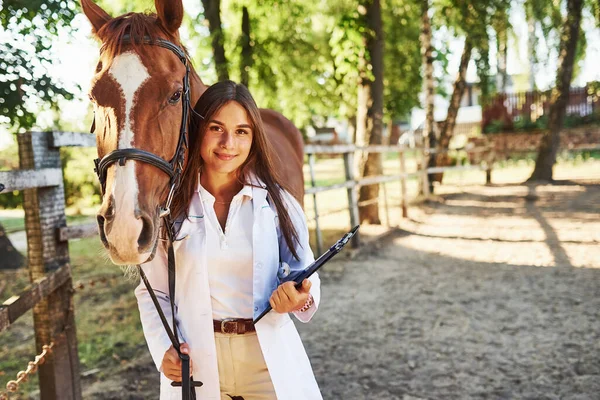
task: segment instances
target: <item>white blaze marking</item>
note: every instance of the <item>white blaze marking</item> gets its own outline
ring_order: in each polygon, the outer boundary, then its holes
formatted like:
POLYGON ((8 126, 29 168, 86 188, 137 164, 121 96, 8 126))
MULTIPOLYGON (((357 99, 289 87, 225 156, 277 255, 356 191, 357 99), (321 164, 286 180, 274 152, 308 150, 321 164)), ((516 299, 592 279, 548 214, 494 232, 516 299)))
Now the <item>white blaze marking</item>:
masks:
POLYGON ((124 125, 119 137, 119 149, 128 148, 132 147, 133 137, 131 114, 134 104, 134 97, 136 93, 143 84, 150 76, 146 68, 137 54, 130 52, 118 55, 114 60, 111 67, 109 73, 116 81, 120 86, 125 99, 125 120, 124 125))
MULTIPOLYGON (((118 163, 113 164, 109 170, 113 170, 115 174, 111 191, 115 201, 115 219, 108 238, 109 242, 116 248, 122 258, 138 254, 137 241, 143 225, 141 220, 136 219, 134 213, 137 206, 138 187, 135 176, 135 162, 129 159, 124 166, 118 166, 118 163)), ((132 113, 135 95, 150 76, 138 55, 132 52, 128 52, 118 55, 113 61, 109 73, 119 85, 125 102, 124 119, 122 129, 119 133, 118 149, 132 148, 134 138, 132 113)))

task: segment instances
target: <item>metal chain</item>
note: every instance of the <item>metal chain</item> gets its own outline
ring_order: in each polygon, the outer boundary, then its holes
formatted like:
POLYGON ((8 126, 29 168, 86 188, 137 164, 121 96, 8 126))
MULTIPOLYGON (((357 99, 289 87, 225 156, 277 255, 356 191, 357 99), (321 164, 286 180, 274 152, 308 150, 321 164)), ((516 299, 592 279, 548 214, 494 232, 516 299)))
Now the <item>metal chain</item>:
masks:
POLYGON ((36 356, 34 361, 30 361, 26 370, 24 371, 19 371, 17 374, 17 380, 11 380, 6 384, 6 388, 7 392, 0 392, 0 400, 8 400, 9 398, 8 393, 13 393, 19 391, 19 385, 27 380, 29 375, 36 373, 39 365, 44 364, 46 356, 50 354, 55 343, 51 341, 50 345, 44 345, 42 353, 36 356))

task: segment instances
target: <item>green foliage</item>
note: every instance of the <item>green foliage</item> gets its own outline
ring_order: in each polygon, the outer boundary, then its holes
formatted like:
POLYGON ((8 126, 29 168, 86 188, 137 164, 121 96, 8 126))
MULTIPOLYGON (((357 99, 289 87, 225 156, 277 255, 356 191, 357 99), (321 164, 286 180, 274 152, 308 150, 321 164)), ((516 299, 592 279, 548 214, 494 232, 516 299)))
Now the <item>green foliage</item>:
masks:
POLYGON ((65 148, 61 150, 61 159, 63 167, 65 190, 65 201, 67 206, 75 210, 76 213, 80 213, 82 209, 96 205, 101 203, 101 195, 98 180, 93 170, 93 160, 96 155, 96 149, 86 148, 65 148))
POLYGON ((0 32, 6 39, 0 43, 0 52, 3 56, 0 62, 0 122, 12 131, 23 131, 32 127, 36 121, 36 111, 33 105, 55 107, 59 98, 72 99, 72 95, 50 76, 48 71, 53 62, 52 47, 54 37, 60 29, 67 29, 70 22, 76 13, 75 3, 71 0, 4 0, 0 9, 0 32))
POLYGON ((367 31, 364 15, 359 13, 357 3, 352 6, 344 10, 330 9, 338 13, 338 17, 334 19, 331 36, 329 43, 334 70, 333 77, 335 81, 336 91, 340 99, 340 111, 343 116, 350 117, 356 113, 357 101, 356 90, 361 78, 361 71, 369 79, 373 78, 366 65, 367 59, 365 38, 367 31))
MULTIPOLYGON (((230 66, 229 73, 232 79, 239 80, 241 57, 240 47, 242 6, 248 7, 251 24, 252 66, 249 72, 249 86, 259 105, 280 111, 301 128, 314 124, 329 117, 350 118, 356 113, 357 86, 360 78, 359 72, 370 74, 365 46, 365 37, 368 33, 358 1, 342 0, 331 2, 309 2, 297 0, 273 0, 258 2, 229 0, 222 2, 221 14, 224 30, 226 55, 230 66)), ((385 46, 385 99, 388 118, 406 115, 412 106, 416 105, 418 92, 413 89, 421 86, 419 43, 419 2, 415 0, 404 2, 396 0, 384 3, 383 21, 386 41, 385 46)), ((193 35, 199 52, 205 55, 210 46, 207 32, 197 32, 193 35)), ((206 64, 207 58, 202 58, 203 67, 211 71, 215 67, 206 64)), ((192 24, 202 24, 202 17, 198 16, 192 24)))
POLYGON ((570 114, 566 115, 563 125, 564 127, 569 128, 587 125, 593 124, 600 125, 600 113, 594 113, 589 115, 581 116, 577 114, 570 114))
POLYGON ((529 120, 531 119, 522 118, 514 122, 514 130, 519 132, 530 131, 537 131, 547 129, 548 125, 548 120, 546 116, 544 116, 534 121, 529 120))
MULTIPOLYGON (((253 48, 253 64, 249 72, 249 86, 261 107, 272 108, 281 112, 301 127, 311 124, 313 114, 327 114, 336 108, 337 100, 331 79, 333 68, 328 43, 327 27, 331 20, 325 15, 319 15, 317 4, 298 0, 294 1, 247 2, 251 25, 250 37, 253 48)), ((239 81, 239 67, 241 60, 238 44, 241 33, 241 4, 236 7, 230 6, 228 17, 233 20, 226 34, 226 53, 232 67, 230 75, 239 81)))
POLYGON ((526 0, 524 4, 527 19, 532 18, 541 26, 544 37, 548 39, 552 31, 559 28, 562 24, 561 1, 535 0, 526 0))
POLYGON ((483 133, 498 133, 503 131, 504 129, 504 121, 500 120, 492 120, 486 125, 484 130, 483 133))
MULTIPOLYGON (((550 1, 544 0, 526 0, 524 5, 527 18, 532 18, 541 28, 544 38, 547 42, 549 47, 558 49, 560 44, 560 31, 566 22, 566 14, 565 16, 566 2, 563 0, 550 1)), ((573 66, 573 80, 577 77, 580 71, 580 61, 585 59, 587 51, 587 38, 585 30, 581 29, 579 35, 575 59, 573 66)), ((594 17, 598 26, 600 26, 600 3, 596 0, 584 0, 584 8, 587 8, 594 17)), ((535 47, 533 50, 536 61, 540 58, 536 53, 535 47)))
POLYGON ((511 5, 511 0, 484 0, 473 2, 469 2, 462 0, 433 0, 433 7, 438 11, 437 15, 439 20, 436 24, 444 25, 454 30, 457 35, 465 36, 473 44, 475 61, 479 78, 482 95, 482 101, 486 101, 496 90, 490 65, 490 50, 491 34, 493 33, 496 39, 505 37, 511 28, 508 16, 511 5))
MULTIPOLYGON (((414 89, 422 87, 420 43, 419 38, 421 26, 420 14, 422 9, 419 1, 399 1, 383 2, 383 15, 385 47, 384 64, 385 114, 393 120, 406 117, 412 108, 419 104, 418 91, 414 89)), ((444 53, 438 52, 435 56, 444 63, 444 53)))
MULTIPOLYGON (((19 168, 18 155, 18 147, 15 141, 11 145, 0 151, 0 171, 10 170, 19 168)), ((0 208, 11 209, 21 207, 23 199, 22 192, 17 191, 9 193, 4 192, 0 194, 0 208)))
POLYGON ((13 209, 21 207, 23 203, 23 195, 21 191, 12 191, 14 192, 0 194, 0 209, 13 209))

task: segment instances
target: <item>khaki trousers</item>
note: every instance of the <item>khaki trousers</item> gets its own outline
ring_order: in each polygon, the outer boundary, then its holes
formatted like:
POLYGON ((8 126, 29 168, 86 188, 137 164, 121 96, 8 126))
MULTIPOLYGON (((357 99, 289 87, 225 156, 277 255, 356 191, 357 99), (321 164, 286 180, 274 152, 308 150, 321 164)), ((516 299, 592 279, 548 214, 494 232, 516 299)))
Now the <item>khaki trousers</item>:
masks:
POLYGON ((274 389, 259 343, 256 332, 250 332, 243 335, 215 333, 221 396, 221 400, 277 400, 274 389))

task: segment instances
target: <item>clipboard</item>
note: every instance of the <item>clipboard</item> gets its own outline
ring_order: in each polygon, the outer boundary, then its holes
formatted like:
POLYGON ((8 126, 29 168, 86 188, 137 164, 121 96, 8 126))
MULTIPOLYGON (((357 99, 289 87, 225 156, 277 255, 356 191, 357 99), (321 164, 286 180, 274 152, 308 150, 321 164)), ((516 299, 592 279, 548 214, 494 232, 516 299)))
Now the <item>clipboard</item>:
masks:
MULTIPOLYGON (((325 252, 320 256, 299 275, 294 282, 297 290, 302 286, 302 282, 312 275, 332 258, 342 250, 342 249, 358 231, 360 225, 357 225, 348 232, 325 252)), ((253 322, 255 324, 263 318, 272 308, 270 304, 267 307, 253 322)))

